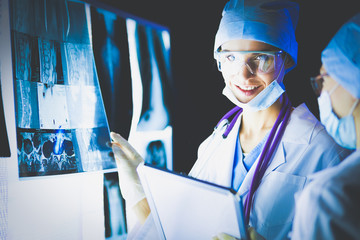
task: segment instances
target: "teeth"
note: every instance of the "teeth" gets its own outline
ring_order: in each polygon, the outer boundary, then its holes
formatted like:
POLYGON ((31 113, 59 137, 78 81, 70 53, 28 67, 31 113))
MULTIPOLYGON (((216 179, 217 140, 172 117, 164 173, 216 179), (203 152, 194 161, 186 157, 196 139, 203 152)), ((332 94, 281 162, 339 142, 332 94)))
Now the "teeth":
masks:
POLYGON ((254 86, 238 86, 243 90, 247 90, 245 91, 253 90, 258 87, 254 86))

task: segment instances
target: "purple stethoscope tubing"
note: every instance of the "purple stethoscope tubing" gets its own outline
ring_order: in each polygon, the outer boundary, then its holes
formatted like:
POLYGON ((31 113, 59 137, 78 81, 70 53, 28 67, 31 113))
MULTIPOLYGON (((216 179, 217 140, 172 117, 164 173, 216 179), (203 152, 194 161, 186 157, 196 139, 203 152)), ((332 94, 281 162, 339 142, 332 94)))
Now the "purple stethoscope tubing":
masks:
POLYGON ((290 116, 292 106, 288 98, 287 94, 284 94, 285 99, 285 103, 281 109, 280 113, 272 129, 261 154, 257 165, 255 171, 251 184, 249 192, 245 200, 245 222, 248 226, 250 215, 250 211, 252 206, 253 198, 255 192, 260 184, 262 178, 267 168, 273 153, 277 147, 282 137, 286 127, 288 120, 290 116), (281 126, 277 132, 279 124, 281 126))
POLYGON ((228 120, 235 112, 236 114, 233 118, 223 134, 223 138, 227 138, 228 135, 232 129, 236 122, 236 121, 242 112, 244 110, 241 107, 237 106, 236 106, 224 115, 220 120, 216 126, 216 128, 218 127, 220 123, 224 120, 228 120))

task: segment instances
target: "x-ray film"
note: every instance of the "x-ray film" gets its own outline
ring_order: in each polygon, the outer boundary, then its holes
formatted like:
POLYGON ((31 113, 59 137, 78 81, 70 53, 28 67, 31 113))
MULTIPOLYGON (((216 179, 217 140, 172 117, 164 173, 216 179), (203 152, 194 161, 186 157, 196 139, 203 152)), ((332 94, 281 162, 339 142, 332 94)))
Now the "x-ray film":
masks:
POLYGON ((98 8, 92 7, 91 12, 94 54, 97 72, 110 129, 115 132, 120 133, 124 138, 128 139, 130 128, 133 109, 132 88, 132 82, 130 70, 130 65, 128 39, 126 24, 126 19, 120 15, 98 8))
POLYGON ((105 239, 112 240, 127 240, 126 214, 125 213, 125 201, 122 197, 121 192, 119 186, 119 181, 117 172, 104 173, 104 207, 105 229, 105 239))
POLYGON ((129 142, 136 147, 147 163, 151 163, 162 168, 172 169, 172 138, 171 105, 172 80, 170 64, 170 37, 169 32, 166 28, 156 27, 152 25, 141 23, 128 19, 127 22, 127 27, 129 39, 130 61, 133 79, 133 85, 143 91, 133 91, 134 107, 134 113, 133 122, 129 138, 129 142))
POLYGON ((109 129, 94 61, 94 56, 91 43, 90 18, 89 5, 76 1, 58 1, 52 0, 44 2, 39 0, 19 1, 10 1, 11 9, 12 42, 14 78, 14 87, 16 102, 16 112, 19 176, 24 177, 40 176, 97 171, 115 171, 116 167, 114 159, 109 154, 112 149, 105 144, 110 141, 109 129))
POLYGON ((38 93, 37 88, 37 83, 25 80, 17 80, 16 83, 16 115, 17 127, 21 128, 25 128, 36 129, 40 128, 39 119, 38 93))

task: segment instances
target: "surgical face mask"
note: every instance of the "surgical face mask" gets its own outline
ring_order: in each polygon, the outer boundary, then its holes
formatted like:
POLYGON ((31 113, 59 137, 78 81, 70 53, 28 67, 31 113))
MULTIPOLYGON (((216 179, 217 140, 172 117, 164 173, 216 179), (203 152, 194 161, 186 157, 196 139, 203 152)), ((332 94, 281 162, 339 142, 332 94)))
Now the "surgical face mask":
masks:
POLYGON ((246 109, 254 112, 257 111, 266 109, 272 105, 285 91, 284 89, 284 85, 281 83, 280 85, 275 79, 272 83, 263 90, 255 97, 247 103, 243 103, 238 100, 228 86, 225 86, 223 93, 226 97, 236 105, 244 109, 246 109))
POLYGON ((352 114, 354 110, 357 105, 359 100, 356 101, 351 108, 348 115, 340 119, 336 116, 332 110, 331 101, 330 96, 334 90, 338 87, 338 83, 333 89, 328 92, 323 90, 321 94, 318 98, 319 109, 321 122, 325 127, 328 132, 334 139, 338 144, 345 148, 352 149, 356 149, 356 132, 354 119, 352 114))

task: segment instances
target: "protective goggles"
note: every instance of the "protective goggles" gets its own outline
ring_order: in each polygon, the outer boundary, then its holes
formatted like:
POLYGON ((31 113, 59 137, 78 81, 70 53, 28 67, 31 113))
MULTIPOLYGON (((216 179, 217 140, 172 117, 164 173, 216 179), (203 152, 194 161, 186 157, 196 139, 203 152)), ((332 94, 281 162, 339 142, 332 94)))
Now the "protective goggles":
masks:
POLYGON ((311 85, 317 97, 319 97, 321 93, 323 87, 324 77, 329 75, 326 73, 322 73, 324 74, 321 74, 315 77, 311 77, 310 80, 311 85))
POLYGON ((248 70, 251 74, 265 74, 273 72, 277 66, 281 66, 283 62, 281 55, 283 54, 283 51, 278 51, 217 51, 216 54, 218 65, 219 71, 226 71, 231 72, 238 71, 241 67, 245 65, 248 70))

